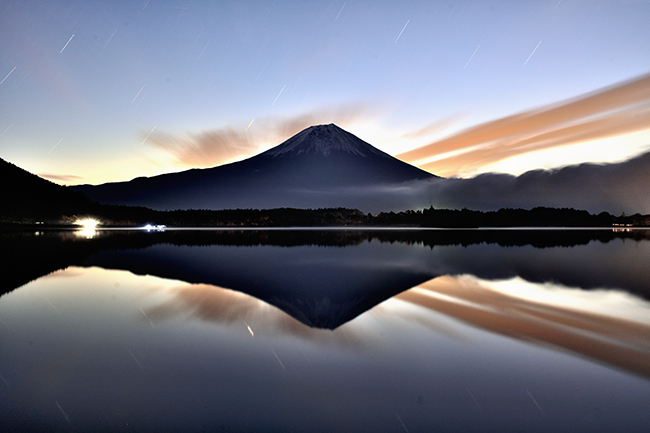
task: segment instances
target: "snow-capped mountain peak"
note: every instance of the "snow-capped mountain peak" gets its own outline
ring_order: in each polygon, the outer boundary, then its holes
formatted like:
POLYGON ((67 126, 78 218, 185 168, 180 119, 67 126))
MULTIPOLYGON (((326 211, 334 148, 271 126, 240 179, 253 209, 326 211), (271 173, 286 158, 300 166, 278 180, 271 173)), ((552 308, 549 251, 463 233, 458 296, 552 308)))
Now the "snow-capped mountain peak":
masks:
POLYGON ((386 157, 390 157, 359 138, 333 124, 326 125, 316 125, 308 128, 295 135, 279 145, 263 153, 263 155, 273 158, 287 156, 293 156, 301 154, 307 154, 327 156, 334 152, 346 153, 364 157, 372 155, 386 157))

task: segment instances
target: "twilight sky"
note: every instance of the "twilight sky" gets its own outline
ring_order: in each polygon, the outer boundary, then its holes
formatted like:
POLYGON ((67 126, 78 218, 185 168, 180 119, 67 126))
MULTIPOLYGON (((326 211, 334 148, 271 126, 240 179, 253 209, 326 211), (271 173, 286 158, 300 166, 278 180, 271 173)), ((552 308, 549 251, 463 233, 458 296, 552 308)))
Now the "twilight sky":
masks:
POLYGON ((81 1, 32 1, 0 0, 0 157, 28 170, 62 184, 99 183, 222 164, 252 156, 275 145, 312 124, 334 123, 387 152, 439 175, 467 177, 491 171, 519 174, 529 169, 557 167, 582 162, 622 161, 650 149, 650 0, 448 1, 205 1, 191 0, 81 1))

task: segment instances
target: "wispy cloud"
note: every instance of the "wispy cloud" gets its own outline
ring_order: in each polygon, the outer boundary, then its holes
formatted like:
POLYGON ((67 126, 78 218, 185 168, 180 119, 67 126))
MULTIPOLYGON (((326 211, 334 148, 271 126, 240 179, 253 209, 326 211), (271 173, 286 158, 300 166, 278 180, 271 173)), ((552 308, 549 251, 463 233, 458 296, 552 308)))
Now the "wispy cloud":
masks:
POLYGON ((83 177, 74 175, 57 174, 41 173, 36 174, 40 177, 53 181, 64 182, 75 182, 83 179, 83 177))
POLYGON ((410 139, 417 139, 429 137, 431 134, 439 132, 447 128, 460 119, 461 115, 454 115, 456 116, 451 116, 444 119, 432 122, 427 125, 416 130, 412 131, 402 134, 401 138, 410 139))
POLYGON ((335 123, 344 127, 358 121, 370 118, 373 114, 367 106, 359 104, 351 104, 333 108, 325 108, 294 117, 253 119, 255 121, 240 127, 230 126, 197 133, 173 133, 161 131, 159 127, 152 131, 142 131, 141 135, 144 143, 169 152, 182 164, 189 167, 210 167, 239 160, 253 155, 269 147, 274 146, 287 139, 304 129, 315 124, 335 123))
POLYGON ((256 150, 257 146, 247 133, 230 127, 199 133, 176 134, 160 131, 152 132, 145 143, 172 153, 181 164, 191 167, 205 167, 233 161, 256 150))
POLYGON ((572 99, 498 119, 469 128, 446 138, 398 155, 398 158, 440 175, 447 176, 474 171, 489 164, 512 157, 532 152, 631 133, 650 129, 650 74, 640 77, 572 99), (426 161, 438 157, 435 161, 426 161))

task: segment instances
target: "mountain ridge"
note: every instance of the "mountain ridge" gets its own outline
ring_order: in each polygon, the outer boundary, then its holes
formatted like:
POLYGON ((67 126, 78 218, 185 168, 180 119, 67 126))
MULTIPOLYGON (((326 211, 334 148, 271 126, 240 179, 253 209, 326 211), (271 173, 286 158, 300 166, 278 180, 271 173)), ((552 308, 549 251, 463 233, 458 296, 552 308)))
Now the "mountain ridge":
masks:
POLYGON ((58 220, 63 215, 85 211, 91 204, 90 200, 84 195, 74 191, 68 187, 62 186, 27 171, 4 159, 0 158, 0 201, 2 208, 0 215, 0 222, 9 221, 30 221, 36 217, 40 220, 58 220))

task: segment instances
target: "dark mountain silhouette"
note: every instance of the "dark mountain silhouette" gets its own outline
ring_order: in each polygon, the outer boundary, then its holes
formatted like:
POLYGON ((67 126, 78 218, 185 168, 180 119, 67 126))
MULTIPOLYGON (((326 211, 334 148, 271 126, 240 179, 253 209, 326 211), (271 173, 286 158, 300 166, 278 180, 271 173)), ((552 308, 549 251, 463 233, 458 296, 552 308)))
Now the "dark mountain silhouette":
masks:
MULTIPOLYGON (((170 226, 240 226, 255 227, 326 226, 405 226, 440 227, 575 226, 589 227, 619 225, 650 225, 650 216, 635 215, 623 218, 607 214, 591 215, 585 211, 570 209, 552 209, 539 207, 531 210, 509 209, 484 213, 465 209, 461 210, 429 209, 399 212, 381 212, 373 216, 356 209, 340 208, 300 209, 293 208, 217 210, 195 210, 158 211, 143 207, 111 205, 103 205, 92 202, 83 194, 41 178, 0 159, 0 199, 3 204, 0 208, 0 224, 8 227, 18 224, 41 222, 56 225, 73 223, 78 217, 93 217, 106 226, 140 226, 153 222, 170 226)), ((377 153, 380 157, 385 155, 363 142, 359 147, 347 146, 335 140, 325 143, 314 140, 307 144, 298 139, 269 151, 270 157, 280 157, 289 153, 325 155, 333 149, 356 154, 363 151, 377 153)))
POLYGON ((0 201, 1 207, 0 222, 10 221, 15 222, 28 222, 54 220, 60 222, 62 215, 71 215, 77 213, 87 212, 91 205, 90 200, 82 194, 71 190, 70 188, 58 185, 31 173, 0 158, 0 201))
POLYGON ((333 124, 309 127, 277 146, 258 155, 242 161, 207 169, 197 169, 147 178, 143 177, 126 182, 110 183, 96 186, 86 185, 74 186, 74 190, 83 192, 92 199, 105 204, 137 205, 159 210, 190 209, 278 208, 283 207, 307 208, 342 207, 363 208, 364 191, 376 187, 396 187, 408 181, 436 178, 431 174, 403 162, 383 152, 333 124))

